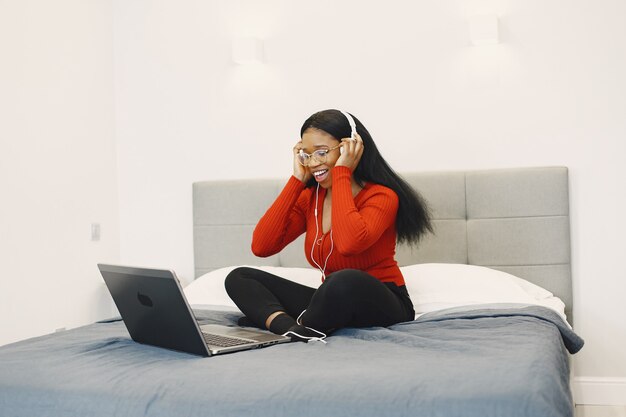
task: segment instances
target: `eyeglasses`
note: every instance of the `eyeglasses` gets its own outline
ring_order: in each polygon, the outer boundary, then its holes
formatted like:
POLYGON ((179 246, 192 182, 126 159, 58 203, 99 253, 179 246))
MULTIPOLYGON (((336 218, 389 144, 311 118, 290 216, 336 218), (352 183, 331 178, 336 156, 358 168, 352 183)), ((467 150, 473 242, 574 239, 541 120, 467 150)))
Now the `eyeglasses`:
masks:
POLYGON ((315 151, 311 154, 309 154, 300 149, 297 154, 298 162, 304 166, 308 166, 311 160, 311 158, 315 158, 319 163, 325 163, 327 159, 328 153, 342 146, 342 143, 336 146, 328 149, 319 149, 315 151))

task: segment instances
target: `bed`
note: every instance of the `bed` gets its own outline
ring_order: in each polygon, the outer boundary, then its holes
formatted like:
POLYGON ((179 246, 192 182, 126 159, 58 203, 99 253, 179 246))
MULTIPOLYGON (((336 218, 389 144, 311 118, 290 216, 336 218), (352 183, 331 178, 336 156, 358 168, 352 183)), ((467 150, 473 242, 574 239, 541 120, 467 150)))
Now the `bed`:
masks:
MULTIPOLYGON (((291 343, 267 348, 205 358, 133 343, 118 317, 81 327, 0 347, 0 416, 316 416, 573 416, 573 403, 569 386, 570 356, 581 349, 584 341, 571 330, 572 305, 567 168, 545 167, 498 170, 412 173, 403 176, 427 198, 433 212, 435 231, 417 250, 399 246, 397 255, 416 309, 416 319, 387 328, 341 329, 328 338, 326 343, 291 343)), ((273 258, 256 259, 250 252, 250 237, 256 222, 279 192, 285 180, 199 182, 193 184, 195 281, 184 289, 200 322, 235 325, 241 314, 223 292, 223 279, 231 268, 242 265, 254 265, 313 286, 319 285, 319 273, 307 266, 299 239, 273 258)))

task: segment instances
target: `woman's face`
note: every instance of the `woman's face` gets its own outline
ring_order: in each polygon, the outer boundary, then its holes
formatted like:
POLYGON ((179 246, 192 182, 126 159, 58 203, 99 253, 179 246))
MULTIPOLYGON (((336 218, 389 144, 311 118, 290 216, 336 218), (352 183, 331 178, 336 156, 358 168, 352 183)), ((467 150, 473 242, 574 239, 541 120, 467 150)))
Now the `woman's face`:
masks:
POLYGON ((318 129, 312 128, 307 128, 302 136, 302 150, 309 155, 307 168, 321 187, 328 189, 332 186, 331 170, 334 166, 340 155, 339 141, 328 133, 318 129))

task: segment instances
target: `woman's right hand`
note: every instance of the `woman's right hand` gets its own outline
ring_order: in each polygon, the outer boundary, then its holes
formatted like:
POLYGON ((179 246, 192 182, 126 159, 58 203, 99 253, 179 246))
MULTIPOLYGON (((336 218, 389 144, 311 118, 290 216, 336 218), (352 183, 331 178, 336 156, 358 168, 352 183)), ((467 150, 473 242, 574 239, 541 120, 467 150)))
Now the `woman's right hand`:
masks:
POLYGON ((298 141, 293 149, 293 175, 301 181, 306 184, 308 182, 312 175, 308 169, 308 168, 299 163, 297 155, 302 147, 302 142, 298 141))

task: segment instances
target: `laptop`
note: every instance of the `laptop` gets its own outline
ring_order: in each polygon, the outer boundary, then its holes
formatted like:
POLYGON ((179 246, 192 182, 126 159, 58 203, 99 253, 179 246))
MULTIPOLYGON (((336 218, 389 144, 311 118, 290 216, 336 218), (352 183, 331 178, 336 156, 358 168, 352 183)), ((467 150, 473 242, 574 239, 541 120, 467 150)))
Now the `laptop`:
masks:
POLYGON ((201 325, 195 317, 185 297, 178 279, 173 271, 104 264, 98 264, 99 269, 132 339, 136 342, 203 356, 207 356, 268 346, 280 343, 290 342, 291 338, 258 329, 235 327, 211 324, 201 325))

